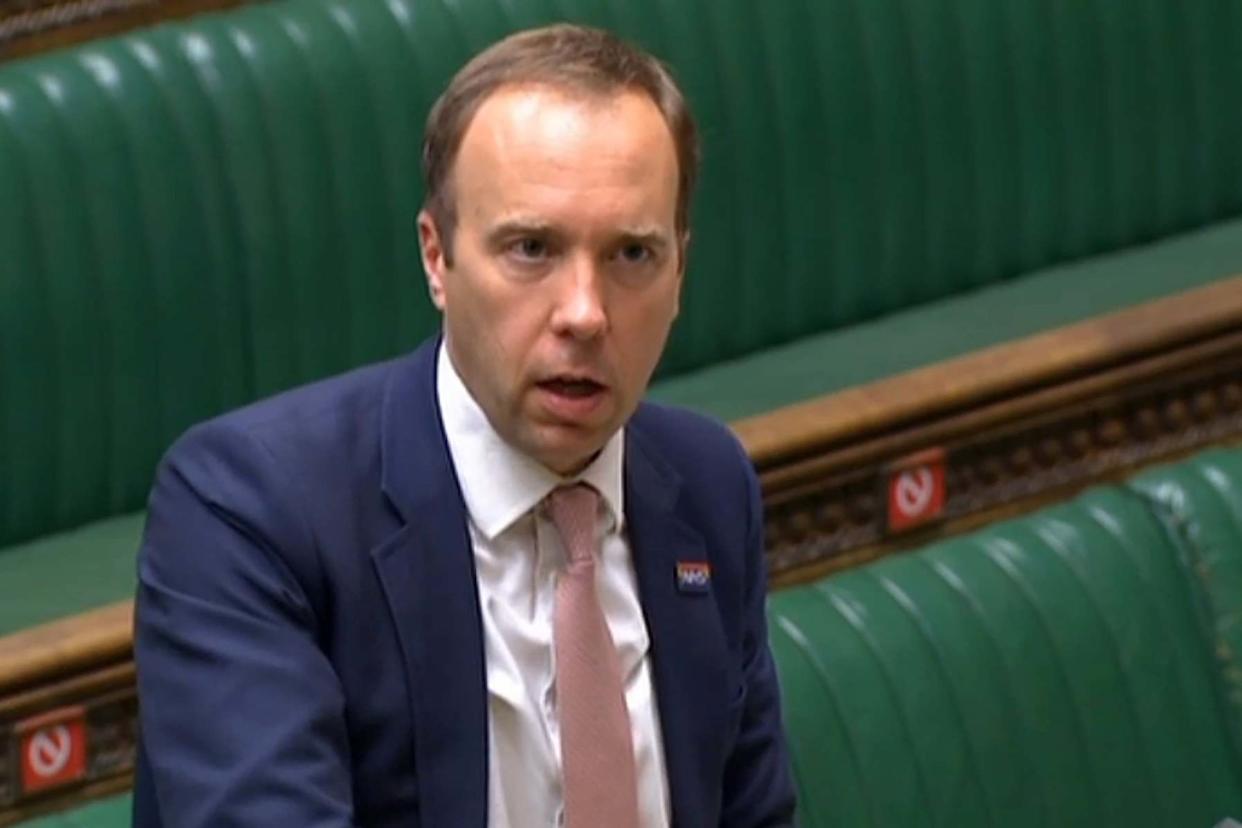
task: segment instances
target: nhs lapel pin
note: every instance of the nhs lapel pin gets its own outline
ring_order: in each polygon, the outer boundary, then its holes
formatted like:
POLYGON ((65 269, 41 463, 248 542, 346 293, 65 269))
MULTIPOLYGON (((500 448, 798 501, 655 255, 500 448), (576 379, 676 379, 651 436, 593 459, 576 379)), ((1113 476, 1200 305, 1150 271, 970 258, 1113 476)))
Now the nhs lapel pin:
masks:
POLYGON ((704 561, 678 561, 676 565, 676 587, 679 592, 687 594, 706 594, 710 592, 711 574, 711 568, 709 563, 704 561))

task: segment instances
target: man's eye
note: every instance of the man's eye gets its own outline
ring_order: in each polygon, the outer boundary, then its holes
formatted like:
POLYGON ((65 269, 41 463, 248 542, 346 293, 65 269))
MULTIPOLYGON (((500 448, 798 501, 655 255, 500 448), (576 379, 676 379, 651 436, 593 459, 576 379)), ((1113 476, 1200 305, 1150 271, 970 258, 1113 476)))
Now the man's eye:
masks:
POLYGON ((548 253, 548 246, 542 239, 527 237, 516 240, 510 247, 510 252, 519 258, 526 260, 540 260, 546 257, 548 253))
POLYGON ((653 257, 652 251, 647 246, 635 243, 622 246, 618 252, 618 258, 627 263, 635 264, 647 262, 653 257))

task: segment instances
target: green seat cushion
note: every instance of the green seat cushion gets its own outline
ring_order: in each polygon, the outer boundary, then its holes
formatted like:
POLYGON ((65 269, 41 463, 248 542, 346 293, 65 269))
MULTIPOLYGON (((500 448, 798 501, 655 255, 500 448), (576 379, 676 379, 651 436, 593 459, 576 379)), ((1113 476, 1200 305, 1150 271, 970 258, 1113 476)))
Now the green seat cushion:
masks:
POLYGON ((22 629, 133 597, 136 581, 135 561, 145 513, 133 513, 96 522, 78 529, 45 537, 0 550, 0 637, 22 629))
POLYGON ((1181 464, 1154 469, 1137 478, 1130 484, 1147 498, 1178 546, 1195 588, 1194 594, 1203 637, 1209 642, 1218 666, 1219 693, 1229 713, 1236 745, 1242 752, 1242 450, 1209 451, 1181 464))
POLYGON ((1179 292, 1242 273, 1242 220, 1233 220, 1163 241, 1036 272, 987 288, 907 309, 869 322, 820 334, 661 382, 651 390, 653 399, 696 408, 727 420, 751 415, 906 371, 1179 292))
POLYGON ((1109 487, 1028 517, 771 595, 771 641, 782 683, 786 721, 804 825, 1103 826, 1209 826, 1242 812, 1242 775, 1214 686, 1214 664, 1198 625, 1176 550, 1146 505, 1127 490, 1109 487))
POLYGON ((132 798, 130 794, 124 794, 88 804, 70 811, 25 821, 17 824, 23 828, 129 828, 131 824, 132 798))

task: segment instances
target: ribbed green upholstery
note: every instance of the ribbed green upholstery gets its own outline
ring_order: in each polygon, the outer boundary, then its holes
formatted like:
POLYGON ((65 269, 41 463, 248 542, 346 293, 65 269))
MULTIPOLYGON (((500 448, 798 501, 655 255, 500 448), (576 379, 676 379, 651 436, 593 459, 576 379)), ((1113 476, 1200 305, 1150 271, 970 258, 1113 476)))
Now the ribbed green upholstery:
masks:
MULTIPOLYGON (((1195 611, 1196 591, 1178 559, 1178 549, 1141 498, 1123 489, 1101 489, 1038 514, 771 596, 771 636, 782 684, 804 826, 1119 826, 1212 826, 1227 816, 1242 816, 1242 767, 1217 688, 1219 671, 1195 611)), ((1228 507, 1236 528, 1242 505, 1236 500, 1228 507)))
POLYGON ((663 370, 669 376, 1079 257, 1236 215, 1242 203, 1242 1, 1151 0, 1126 8, 1108 0, 991 2, 987 0, 804 0, 759 4, 744 0, 367 0, 286 0, 94 43, 0 69, 0 545, 139 507, 155 460, 174 435, 194 421, 249 398, 404 349, 432 329, 435 317, 423 296, 412 223, 418 201, 417 160, 422 115, 451 72, 474 50, 513 28, 567 17, 612 27, 668 58, 682 77, 703 124, 706 158, 685 307, 663 370))
POLYGON ((1229 712, 1235 744, 1242 753, 1242 450, 1208 452, 1184 463, 1147 472, 1131 484, 1149 500, 1151 505, 1177 543, 1184 564, 1197 586, 1197 609, 1203 635, 1216 659, 1220 693, 1229 712))
MULTIPOLYGON (((175 435, 198 419, 275 390, 395 352, 431 330, 431 310, 420 303, 412 226, 417 135, 403 136, 396 128, 401 111, 419 104, 396 92, 380 102, 384 118, 360 117, 360 78, 335 71, 341 62, 366 59, 370 75, 396 70, 381 48, 346 48, 323 3, 209 19, 195 25, 166 27, 0 68, 0 217, 0 292, 0 369, 4 378, 3 445, 14 460, 0 471, 0 544, 140 506, 156 460, 175 435), (385 144, 370 142, 379 121, 387 140, 406 142, 407 163, 374 173, 385 144)), ((370 29, 387 39, 394 19, 373 2, 370 29)))

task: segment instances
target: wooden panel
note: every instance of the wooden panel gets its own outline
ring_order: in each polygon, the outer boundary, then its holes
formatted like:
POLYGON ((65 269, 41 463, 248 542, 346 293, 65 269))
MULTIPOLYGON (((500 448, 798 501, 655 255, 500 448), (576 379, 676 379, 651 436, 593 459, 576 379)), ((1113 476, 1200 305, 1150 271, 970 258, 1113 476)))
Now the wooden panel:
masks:
POLYGON ((828 572, 1068 496, 1082 488, 1210 445, 1242 439, 1242 276, 1185 293, 736 423, 735 428, 758 466, 767 510, 770 569, 776 586, 813 579, 828 572), (929 481, 928 516, 912 522, 895 518, 894 499, 905 475, 906 493, 922 494, 921 482, 929 481))
POLYGON ((138 709, 133 664, 130 662, 92 671, 24 691, 14 696, 0 698, 0 826, 67 807, 131 787, 137 748, 138 709))
POLYGON ((107 664, 130 659, 133 618, 132 602, 124 601, 69 618, 53 622, 0 638, 0 719, 4 717, 5 700, 31 686, 46 685, 49 680, 68 674, 75 674, 107 664))
POLYGON ((251 0, 0 0, 0 61, 20 57, 122 32, 168 20, 186 17, 202 12, 240 5, 251 0))
POLYGON ((1063 383, 1068 380, 1242 328, 1242 280, 1240 276, 1014 342, 1007 343, 900 375, 739 421, 733 425, 761 471, 772 472, 783 467, 793 473, 798 460, 841 445, 990 402, 1006 400, 1016 403, 1031 390, 1063 383))
POLYGON ((0 638, 0 827, 130 787, 137 745, 137 704, 132 647, 133 602, 127 601, 0 638), (38 737, 51 752, 39 768, 48 778, 40 782, 30 759, 38 737), (80 767, 71 766, 70 757, 77 750, 82 756, 80 767))

